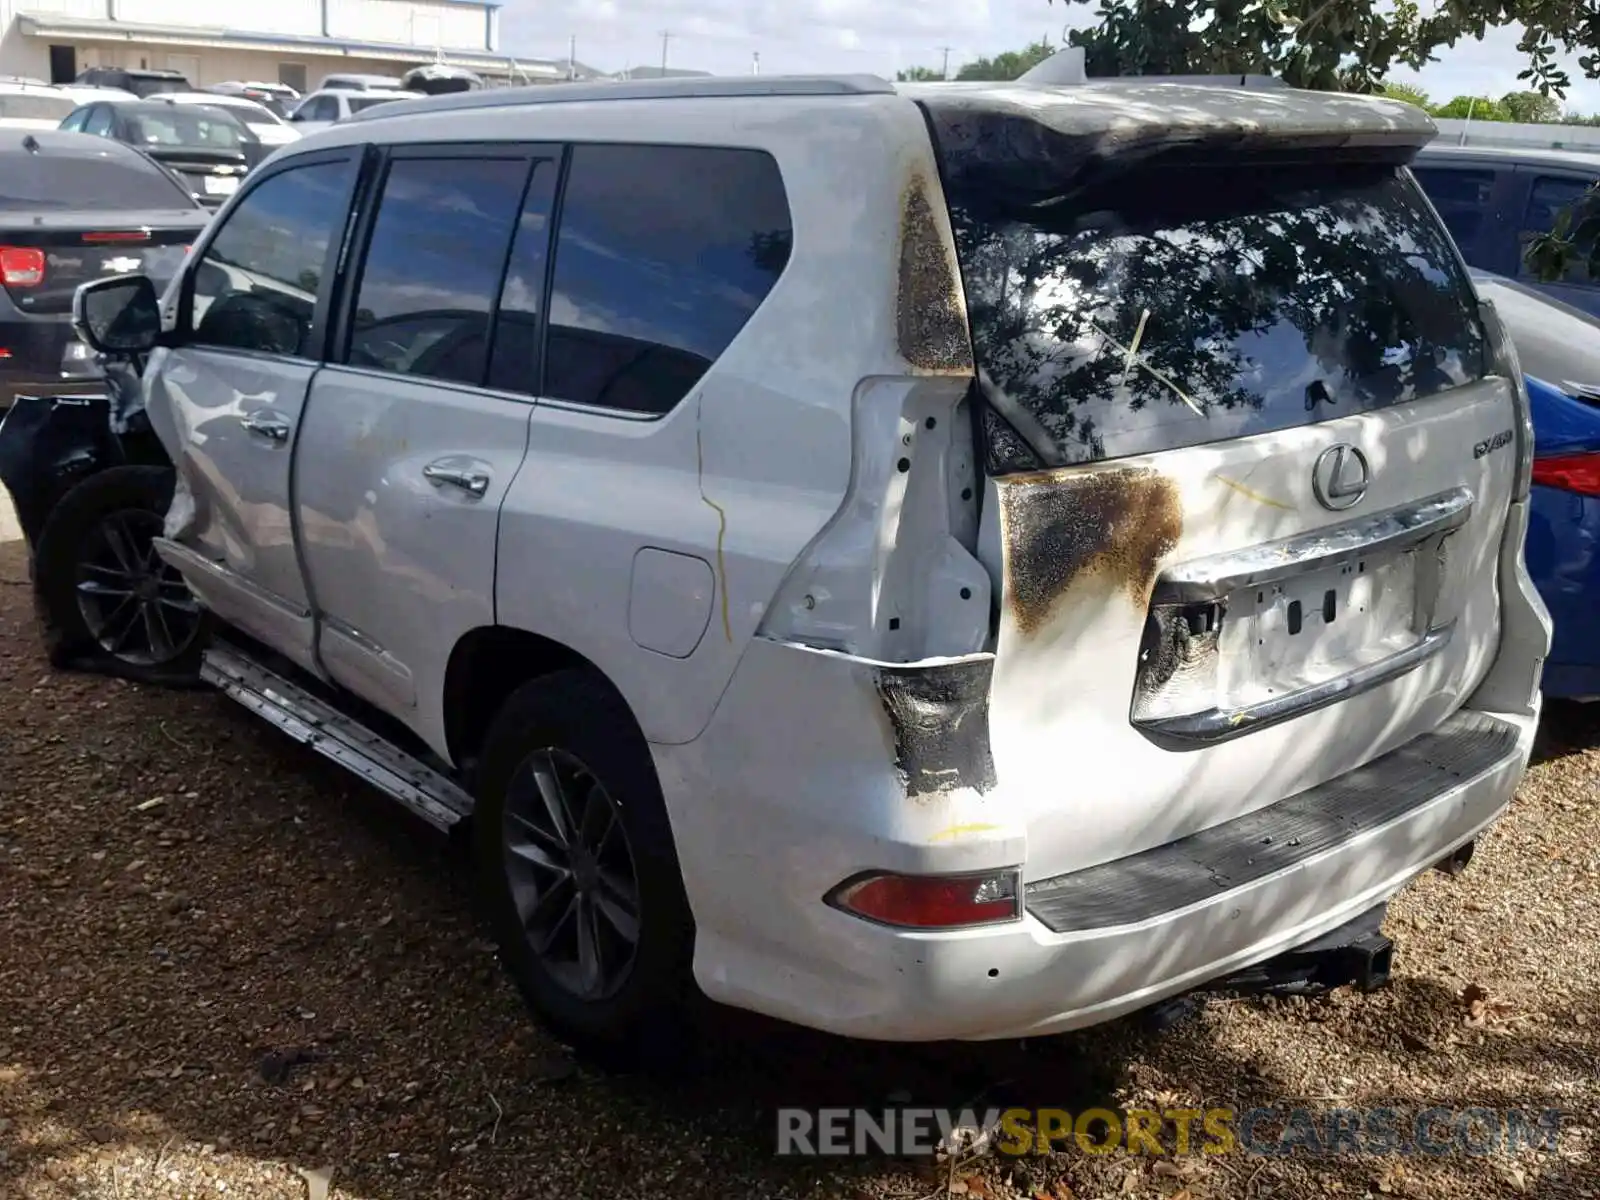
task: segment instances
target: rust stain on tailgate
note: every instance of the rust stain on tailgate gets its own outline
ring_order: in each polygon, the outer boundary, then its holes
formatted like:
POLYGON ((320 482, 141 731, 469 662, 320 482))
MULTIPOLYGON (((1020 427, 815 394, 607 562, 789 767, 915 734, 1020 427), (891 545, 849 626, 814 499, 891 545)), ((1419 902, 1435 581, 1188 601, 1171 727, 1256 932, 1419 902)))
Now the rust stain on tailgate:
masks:
POLYGON ((1094 471, 1069 470, 1038 473, 998 480, 1004 543, 1005 602, 1021 634, 1032 634, 1045 625, 1063 598, 1083 581, 1094 577, 1125 593, 1132 604, 1142 608, 1148 601, 1160 560, 1175 547, 1183 528, 1181 500, 1177 485, 1148 467, 1094 471))
POLYGON ((897 345, 902 358, 915 370, 927 374, 967 374, 973 370, 973 358, 960 279, 954 256, 953 241, 946 222, 937 219, 944 205, 930 196, 930 181, 920 172, 912 172, 903 196, 897 295, 897 345))

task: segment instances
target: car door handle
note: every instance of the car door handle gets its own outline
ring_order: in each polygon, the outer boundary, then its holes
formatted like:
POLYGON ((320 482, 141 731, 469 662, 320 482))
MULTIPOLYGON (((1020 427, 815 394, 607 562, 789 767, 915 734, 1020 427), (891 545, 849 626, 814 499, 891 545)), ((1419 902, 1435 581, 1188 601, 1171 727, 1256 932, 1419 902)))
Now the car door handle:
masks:
POLYGON ((241 418, 241 424, 248 431, 262 436, 276 443, 284 443, 288 438, 291 429, 288 423, 269 413, 257 413, 241 418))
POLYGON ((485 495, 491 479, 487 474, 434 463, 426 465, 423 469, 423 474, 426 479, 437 486, 446 485, 461 489, 476 497, 485 495))

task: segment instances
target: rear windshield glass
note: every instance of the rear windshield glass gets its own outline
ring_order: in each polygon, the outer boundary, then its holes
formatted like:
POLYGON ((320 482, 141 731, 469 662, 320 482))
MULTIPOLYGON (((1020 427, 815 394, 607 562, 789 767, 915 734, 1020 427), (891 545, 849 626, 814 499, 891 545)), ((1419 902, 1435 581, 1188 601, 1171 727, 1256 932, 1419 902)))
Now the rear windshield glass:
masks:
POLYGON ((1407 174, 1395 167, 1357 165, 1246 170, 1235 164, 1126 172, 1053 205, 1022 210, 977 187, 949 199, 988 414, 990 470, 1000 472, 1152 453, 1275 430, 1423 398, 1485 375, 1485 345, 1473 294, 1452 244, 1407 174))
POLYGON ((19 120, 38 120, 58 123, 73 111, 76 106, 72 100, 61 96, 15 93, 0 93, 0 119, 19 120))
POLYGON ((132 144, 152 149, 171 149, 237 150, 245 141, 245 132, 239 123, 220 109, 186 108, 164 104, 158 109, 141 109, 129 111, 126 117, 132 144))
POLYGON ((0 151, 0 211, 22 211, 155 210, 194 209, 193 199, 157 167, 140 160, 94 156, 50 156, 48 152, 0 151))

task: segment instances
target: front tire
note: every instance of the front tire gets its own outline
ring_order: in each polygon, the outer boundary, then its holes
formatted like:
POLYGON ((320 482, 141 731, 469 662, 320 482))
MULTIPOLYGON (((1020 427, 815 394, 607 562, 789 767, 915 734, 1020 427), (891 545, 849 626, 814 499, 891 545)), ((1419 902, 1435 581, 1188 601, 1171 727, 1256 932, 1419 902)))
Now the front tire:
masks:
POLYGON ((647 746, 621 696, 593 670, 564 670, 526 684, 507 700, 490 728, 481 761, 473 834, 483 897, 505 964, 531 1009, 559 1036, 618 1065, 675 1056, 683 1048, 685 1002, 690 998, 693 927, 664 802, 647 746))
POLYGON ((161 562, 153 547, 174 491, 175 475, 169 468, 122 465, 93 475, 70 490, 51 512, 41 532, 34 560, 35 595, 51 663, 59 667, 85 667, 142 682, 181 685, 197 680, 206 631, 205 615, 176 571, 161 562))

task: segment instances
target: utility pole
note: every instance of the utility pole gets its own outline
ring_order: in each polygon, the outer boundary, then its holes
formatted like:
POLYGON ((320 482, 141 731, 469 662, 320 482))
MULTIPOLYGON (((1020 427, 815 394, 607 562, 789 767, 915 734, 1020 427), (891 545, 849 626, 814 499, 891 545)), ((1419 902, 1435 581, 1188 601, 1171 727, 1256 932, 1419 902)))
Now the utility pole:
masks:
POLYGON ((942 78, 948 80, 949 76, 949 58, 952 48, 946 46, 940 48, 943 53, 943 65, 941 75, 942 78))
POLYGON ((760 51, 752 51, 752 75, 760 76, 760 51))
POLYGON ((575 35, 569 35, 568 80, 572 81, 576 79, 576 69, 575 46, 576 40, 575 35))
POLYGON ((661 33, 662 42, 661 69, 663 76, 667 70, 668 56, 668 48, 670 40, 672 36, 670 31, 664 30, 661 33))

